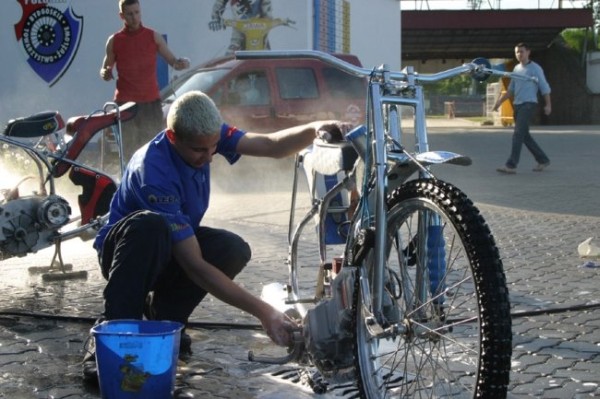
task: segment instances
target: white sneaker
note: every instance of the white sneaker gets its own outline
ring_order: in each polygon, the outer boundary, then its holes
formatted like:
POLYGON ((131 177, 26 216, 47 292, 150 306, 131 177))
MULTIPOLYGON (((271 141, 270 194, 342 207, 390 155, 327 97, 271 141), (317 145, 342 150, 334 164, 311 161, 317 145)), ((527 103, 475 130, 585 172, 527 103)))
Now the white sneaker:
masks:
POLYGON ((499 172, 505 174, 516 174, 516 168, 511 168, 507 166, 503 166, 496 169, 499 172))
POLYGON ((537 164, 538 165, 533 168, 534 173, 535 172, 540 172, 544 170, 544 169, 550 165, 550 162, 546 162, 548 163, 543 163, 537 164))

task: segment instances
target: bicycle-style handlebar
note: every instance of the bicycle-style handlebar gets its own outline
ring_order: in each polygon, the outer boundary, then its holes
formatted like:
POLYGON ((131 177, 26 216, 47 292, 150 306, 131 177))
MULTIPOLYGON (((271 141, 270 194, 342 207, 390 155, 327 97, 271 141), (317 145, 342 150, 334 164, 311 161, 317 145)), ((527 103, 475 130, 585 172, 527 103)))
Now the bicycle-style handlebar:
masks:
MULTIPOLYGON (((312 50, 266 50, 264 51, 236 51, 235 55, 237 59, 289 59, 306 58, 319 60, 325 63, 338 68, 352 75, 359 77, 368 77, 372 75, 375 70, 362 67, 351 64, 330 54, 324 52, 312 50)), ((486 63, 478 63, 474 62, 464 64, 460 66, 431 74, 420 74, 416 72, 394 71, 386 71, 391 80, 404 81, 409 80, 409 76, 414 78, 415 82, 426 83, 431 83, 443 80, 466 73, 473 75, 486 76, 497 76, 527 80, 537 82, 536 78, 508 72, 496 70, 488 67, 486 63)), ((376 69, 383 72, 382 66, 376 69)))

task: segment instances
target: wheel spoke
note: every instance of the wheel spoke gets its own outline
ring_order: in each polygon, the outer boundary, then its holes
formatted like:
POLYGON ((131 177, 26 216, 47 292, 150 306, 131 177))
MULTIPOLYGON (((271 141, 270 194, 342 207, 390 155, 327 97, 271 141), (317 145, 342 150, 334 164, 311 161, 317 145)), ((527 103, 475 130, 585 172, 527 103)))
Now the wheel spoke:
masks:
MULTIPOLYGON (((364 267, 360 268, 362 281, 360 293, 356 295, 356 309, 367 308, 368 312, 357 311, 356 348, 357 369, 359 373, 361 397, 376 398, 449 398, 497 397, 505 394, 510 366, 510 347, 503 344, 511 340, 508 299, 502 265, 490 231, 476 209, 457 189, 446 183, 425 181, 409 182, 388 198, 388 235, 386 274, 384 296, 389 295, 396 307, 396 313, 383 309, 384 318, 399 316, 384 334, 370 335, 369 331, 383 331, 367 326, 366 314, 372 314, 371 301, 375 289, 371 287, 374 256, 367 256, 364 267), (498 346, 507 352, 493 359, 485 355, 494 351, 498 346), (495 371, 481 380, 479 374, 489 369, 495 371)), ((390 298, 383 298, 382 303, 389 303, 390 298)))

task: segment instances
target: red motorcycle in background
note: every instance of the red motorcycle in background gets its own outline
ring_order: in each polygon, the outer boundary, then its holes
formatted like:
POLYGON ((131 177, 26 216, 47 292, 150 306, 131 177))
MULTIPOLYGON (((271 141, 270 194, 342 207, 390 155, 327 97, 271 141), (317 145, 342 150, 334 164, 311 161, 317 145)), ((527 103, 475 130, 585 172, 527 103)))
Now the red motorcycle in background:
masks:
POLYGON ((65 123, 58 111, 45 111, 26 117, 9 120, 0 137, 2 175, 8 176, 0 184, 0 261, 15 257, 23 257, 54 245, 54 254, 43 278, 47 280, 88 277, 85 271, 69 272, 71 266, 64 263, 61 252, 61 243, 69 239, 78 237, 84 240, 94 237, 100 227, 106 222, 110 201, 122 174, 124 167, 121 139, 121 123, 135 117, 136 103, 127 103, 120 106, 109 101, 102 109, 85 116, 72 117, 65 123), (106 171, 106 161, 111 151, 107 137, 112 137, 117 148, 119 162, 117 176, 106 171), (75 206, 69 201, 66 187, 64 194, 57 188, 66 186, 64 176, 68 176, 70 188, 76 193, 75 206), (33 179, 36 188, 30 193, 24 193, 22 188, 30 184, 33 179), (9 187, 2 187, 15 175, 18 179, 9 187))

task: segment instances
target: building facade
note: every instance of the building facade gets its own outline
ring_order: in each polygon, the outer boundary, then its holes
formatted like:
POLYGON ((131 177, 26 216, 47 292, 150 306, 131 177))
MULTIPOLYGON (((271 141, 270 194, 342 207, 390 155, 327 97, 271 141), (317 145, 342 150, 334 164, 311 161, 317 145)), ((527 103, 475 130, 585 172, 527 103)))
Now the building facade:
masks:
MULTIPOLYGON (((66 118, 76 115, 84 115, 101 108, 105 102, 113 100, 114 82, 105 82, 98 76, 107 38, 123 26, 118 14, 118 0, 107 1, 77 0, 3 0, 0 5, 0 48, 4 58, 0 83, 0 119, 3 125, 10 119, 46 110, 57 110, 66 118)), ((164 35, 175 56, 189 58, 193 66, 226 54, 236 32, 232 24, 245 12, 258 14, 258 9, 268 3, 270 13, 267 39, 268 47, 275 50, 308 49, 357 54, 365 67, 372 67, 385 62, 396 68, 400 67, 400 6, 398 0, 374 0, 369 2, 358 0, 166 0, 141 0, 143 24, 164 35), (231 24, 220 30, 209 29, 217 10, 222 11, 221 18, 231 24), (289 21, 288 25, 277 25, 275 21, 289 21)), ((165 85, 179 73, 159 61, 158 77, 161 85, 165 85)), ((261 39, 258 31, 258 39, 248 41, 247 46, 261 39)))

